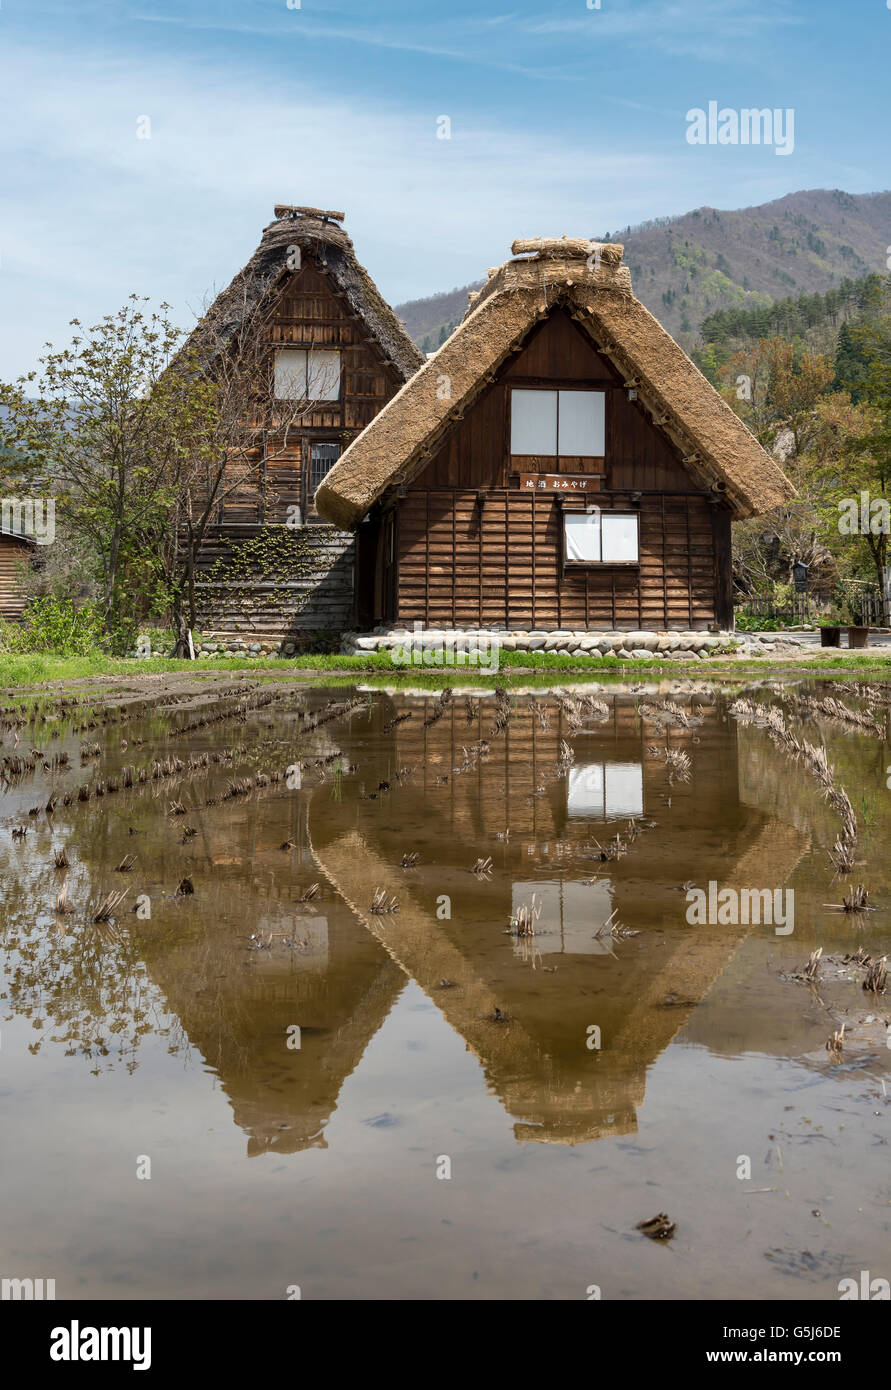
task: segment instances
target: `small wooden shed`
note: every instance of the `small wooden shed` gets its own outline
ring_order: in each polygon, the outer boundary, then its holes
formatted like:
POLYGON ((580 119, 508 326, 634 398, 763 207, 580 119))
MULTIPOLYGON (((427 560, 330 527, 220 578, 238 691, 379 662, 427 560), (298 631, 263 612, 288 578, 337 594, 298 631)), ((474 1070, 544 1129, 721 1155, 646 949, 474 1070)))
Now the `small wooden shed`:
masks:
POLYGON ((0 618, 7 620, 17 620, 22 616, 27 602, 26 586, 23 580, 23 570, 32 560, 35 550, 35 540, 12 529, 0 528, 0 618))
POLYGON ((702 629, 732 625, 731 521, 773 508, 794 496, 794 487, 737 416, 634 294, 621 245, 564 239, 514 242, 514 258, 492 272, 457 329, 348 448, 315 494, 319 514, 337 526, 358 529, 359 621, 514 628, 702 629))

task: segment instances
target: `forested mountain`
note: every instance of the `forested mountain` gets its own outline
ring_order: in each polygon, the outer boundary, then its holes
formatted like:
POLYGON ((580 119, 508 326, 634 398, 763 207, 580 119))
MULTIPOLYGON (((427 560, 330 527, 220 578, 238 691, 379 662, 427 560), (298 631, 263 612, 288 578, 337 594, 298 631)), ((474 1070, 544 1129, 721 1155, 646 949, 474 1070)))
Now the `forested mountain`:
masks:
MULTIPOLYGON (((838 290, 843 282, 886 273, 891 224, 891 192, 853 195, 835 189, 797 192, 759 206, 732 211, 703 207, 676 218, 663 218, 625 229, 591 230, 592 238, 623 242, 635 292, 687 351, 698 345, 700 324, 720 311, 750 311, 771 307, 776 301, 838 290)), ((426 351, 434 350, 467 310, 467 293, 479 283, 399 305, 396 310, 416 342, 426 351)))

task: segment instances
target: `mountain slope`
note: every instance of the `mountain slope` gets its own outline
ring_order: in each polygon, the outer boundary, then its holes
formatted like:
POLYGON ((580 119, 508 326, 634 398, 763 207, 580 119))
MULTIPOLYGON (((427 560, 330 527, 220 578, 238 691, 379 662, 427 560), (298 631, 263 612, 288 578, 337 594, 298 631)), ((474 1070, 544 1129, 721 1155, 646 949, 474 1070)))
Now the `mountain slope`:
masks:
MULTIPOLYGON (((624 262, 630 269, 634 292, 687 351, 699 341, 699 328, 703 318, 719 309, 752 308, 803 293, 825 293, 847 279, 855 279, 872 272, 885 273, 891 230, 891 192, 853 195, 835 189, 796 192, 762 205, 729 212, 703 207, 677 218, 666 218, 596 237, 625 244, 624 262)), ((467 306, 467 292, 477 284, 396 306, 396 312, 422 350, 432 351, 461 318, 467 306)))

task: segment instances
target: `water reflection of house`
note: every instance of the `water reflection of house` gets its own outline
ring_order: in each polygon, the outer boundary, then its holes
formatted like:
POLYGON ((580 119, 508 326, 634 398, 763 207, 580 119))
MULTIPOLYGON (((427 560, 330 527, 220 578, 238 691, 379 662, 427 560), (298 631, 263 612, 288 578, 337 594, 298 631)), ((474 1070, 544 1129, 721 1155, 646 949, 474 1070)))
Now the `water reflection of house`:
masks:
MULTIPOLYGON (((687 926, 683 881, 782 883, 802 848, 800 834, 741 801, 736 728, 702 695, 695 724, 661 734, 637 716, 631 696, 609 694, 607 716, 573 733, 556 700, 547 699, 543 717, 521 701, 504 732, 492 734, 494 700, 484 697, 479 709, 457 706, 425 728, 434 700, 398 709, 382 698, 344 751, 361 760, 361 775, 287 794, 282 788, 194 813, 187 860, 199 888, 185 915, 167 899, 157 910, 143 946, 147 967, 231 1102, 235 1121, 249 1136, 249 1153, 288 1152, 319 1144, 344 1082, 387 1016, 408 976, 418 982, 474 1054, 523 1139, 571 1144, 635 1129, 649 1068, 693 1012, 746 935, 746 928, 687 926), (625 823, 632 796, 646 824, 623 858, 603 863, 599 848, 625 823), (534 891, 543 907, 536 940, 525 943, 504 933, 512 913, 534 891), (690 752, 690 783, 669 783, 664 761, 651 751, 666 739, 690 752), (573 781, 556 773, 562 739, 569 737, 579 770, 598 769, 573 781), (595 933, 611 912, 639 935, 608 944, 595 933), (397 896, 400 911, 380 918, 368 911, 376 887, 397 896), (490 753, 466 769, 462 748, 487 737, 490 753), (469 872, 478 856, 494 858, 490 880, 469 872), (300 905, 302 889, 316 878, 324 885, 318 899, 300 905), (403 871, 401 855, 414 847, 422 854, 417 870, 403 871), (274 937, 271 949, 247 950, 249 934, 274 937), (301 1027, 301 1050, 286 1048, 287 1029, 301 1027), (591 1025, 600 1029, 601 1048, 588 1048, 591 1025), (451 903, 448 921, 436 914, 444 895, 451 903), (385 732, 397 712, 412 717, 385 732), (368 794, 385 779, 391 791, 368 794)), ((154 869, 160 876, 168 850, 158 844, 154 869)), ((154 870, 146 844, 142 871, 154 870)))
POLYGON ((309 884, 321 878, 306 843, 307 793, 278 787, 188 813, 196 832, 186 847, 172 852, 168 828, 157 838, 140 840, 141 882, 152 890, 152 919, 139 928, 139 947, 149 972, 231 1104, 235 1122, 248 1136, 248 1154, 285 1153, 325 1144, 324 1131, 345 1079, 353 1072, 405 984, 404 975, 348 909, 327 887, 307 903, 298 901, 309 884), (180 902, 170 897, 171 859, 175 852, 177 870, 191 873, 195 894, 180 902), (289 1029, 299 1028, 300 1049, 288 1046, 289 1029), (162 894, 152 882, 167 886, 162 894))
POLYGON ((230 883, 226 890, 227 913, 204 912, 197 932, 177 946, 166 942, 162 951, 147 958, 150 973, 166 994, 169 1007, 178 1014, 191 1042, 218 1079, 232 1107, 234 1121, 248 1136, 248 1154, 289 1153, 311 1147, 325 1147, 324 1129, 337 1105, 338 1093, 387 1016, 405 982, 401 972, 342 904, 326 902, 324 914, 307 914, 301 921, 290 907, 277 918, 266 912, 254 922, 251 891, 235 894, 230 883), (271 949, 249 950, 243 934, 248 923, 309 941, 309 948, 293 950, 275 938, 271 949), (295 1026, 299 1029, 299 1048, 287 1044, 295 1026))
POLYGON ((489 756, 465 772, 461 749, 490 732, 493 704, 485 701, 469 730, 466 711, 456 707, 425 729, 420 712, 397 728, 391 763, 416 769, 389 804, 358 802, 352 829, 315 799, 309 810, 314 854, 332 884, 406 972, 420 983, 481 1061, 490 1085, 516 1120, 517 1137, 571 1143, 634 1129, 648 1069, 695 1008, 747 934, 747 928, 691 927, 686 923, 683 881, 782 882, 800 853, 800 836, 740 804, 734 727, 703 702, 696 723, 669 735, 692 756, 691 782, 669 784, 664 761, 647 752, 655 736, 627 696, 607 697, 609 716, 571 737, 581 766, 605 770, 596 804, 570 806, 570 780, 555 773, 567 720, 551 701, 546 727, 533 710, 518 709, 504 734, 489 737, 489 756), (616 815, 639 786, 644 815, 657 823, 637 836, 625 857, 604 864, 597 851, 609 831, 605 768, 625 769, 617 783, 616 815), (511 913, 535 891, 542 909, 535 940, 520 942, 504 935, 511 913), (412 827, 436 826, 426 846, 425 865, 408 879, 398 866, 412 827), (638 934, 604 948, 596 933, 611 911, 638 934), (400 912, 382 919, 367 912, 373 886, 398 896, 400 912), (479 881, 469 871, 477 856, 494 858, 492 879, 479 881), (435 908, 445 894, 450 903, 451 919, 440 921, 435 908), (591 1025, 600 1029, 601 1049, 586 1045, 591 1025), (509 1017, 507 1024, 494 1021, 496 1008, 509 1017))

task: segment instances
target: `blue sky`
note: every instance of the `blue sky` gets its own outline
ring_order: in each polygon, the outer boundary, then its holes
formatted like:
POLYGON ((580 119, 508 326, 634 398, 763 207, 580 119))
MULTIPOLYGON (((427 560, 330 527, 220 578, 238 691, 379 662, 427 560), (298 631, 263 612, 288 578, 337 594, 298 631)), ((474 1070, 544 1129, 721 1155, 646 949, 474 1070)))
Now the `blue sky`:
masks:
POLYGON ((0 22, 0 376, 7 378, 34 366, 43 341, 66 342, 70 317, 90 322, 118 307, 132 290, 170 303, 184 328, 252 253, 277 201, 343 208, 359 256, 391 303, 465 283, 506 258, 517 235, 590 235, 699 206, 742 207, 805 188, 832 187, 863 193, 888 187, 888 82, 891 12, 885 0, 620 0, 499 3, 495 0, 303 0, 296 9, 280 0, 2 0, 0 22), (685 113, 711 100, 728 107, 779 107, 795 111, 795 150, 785 158, 769 147, 690 146, 685 113), (440 116, 450 117, 451 139, 435 138, 440 116), (137 118, 149 116, 151 139, 137 139, 137 118))

